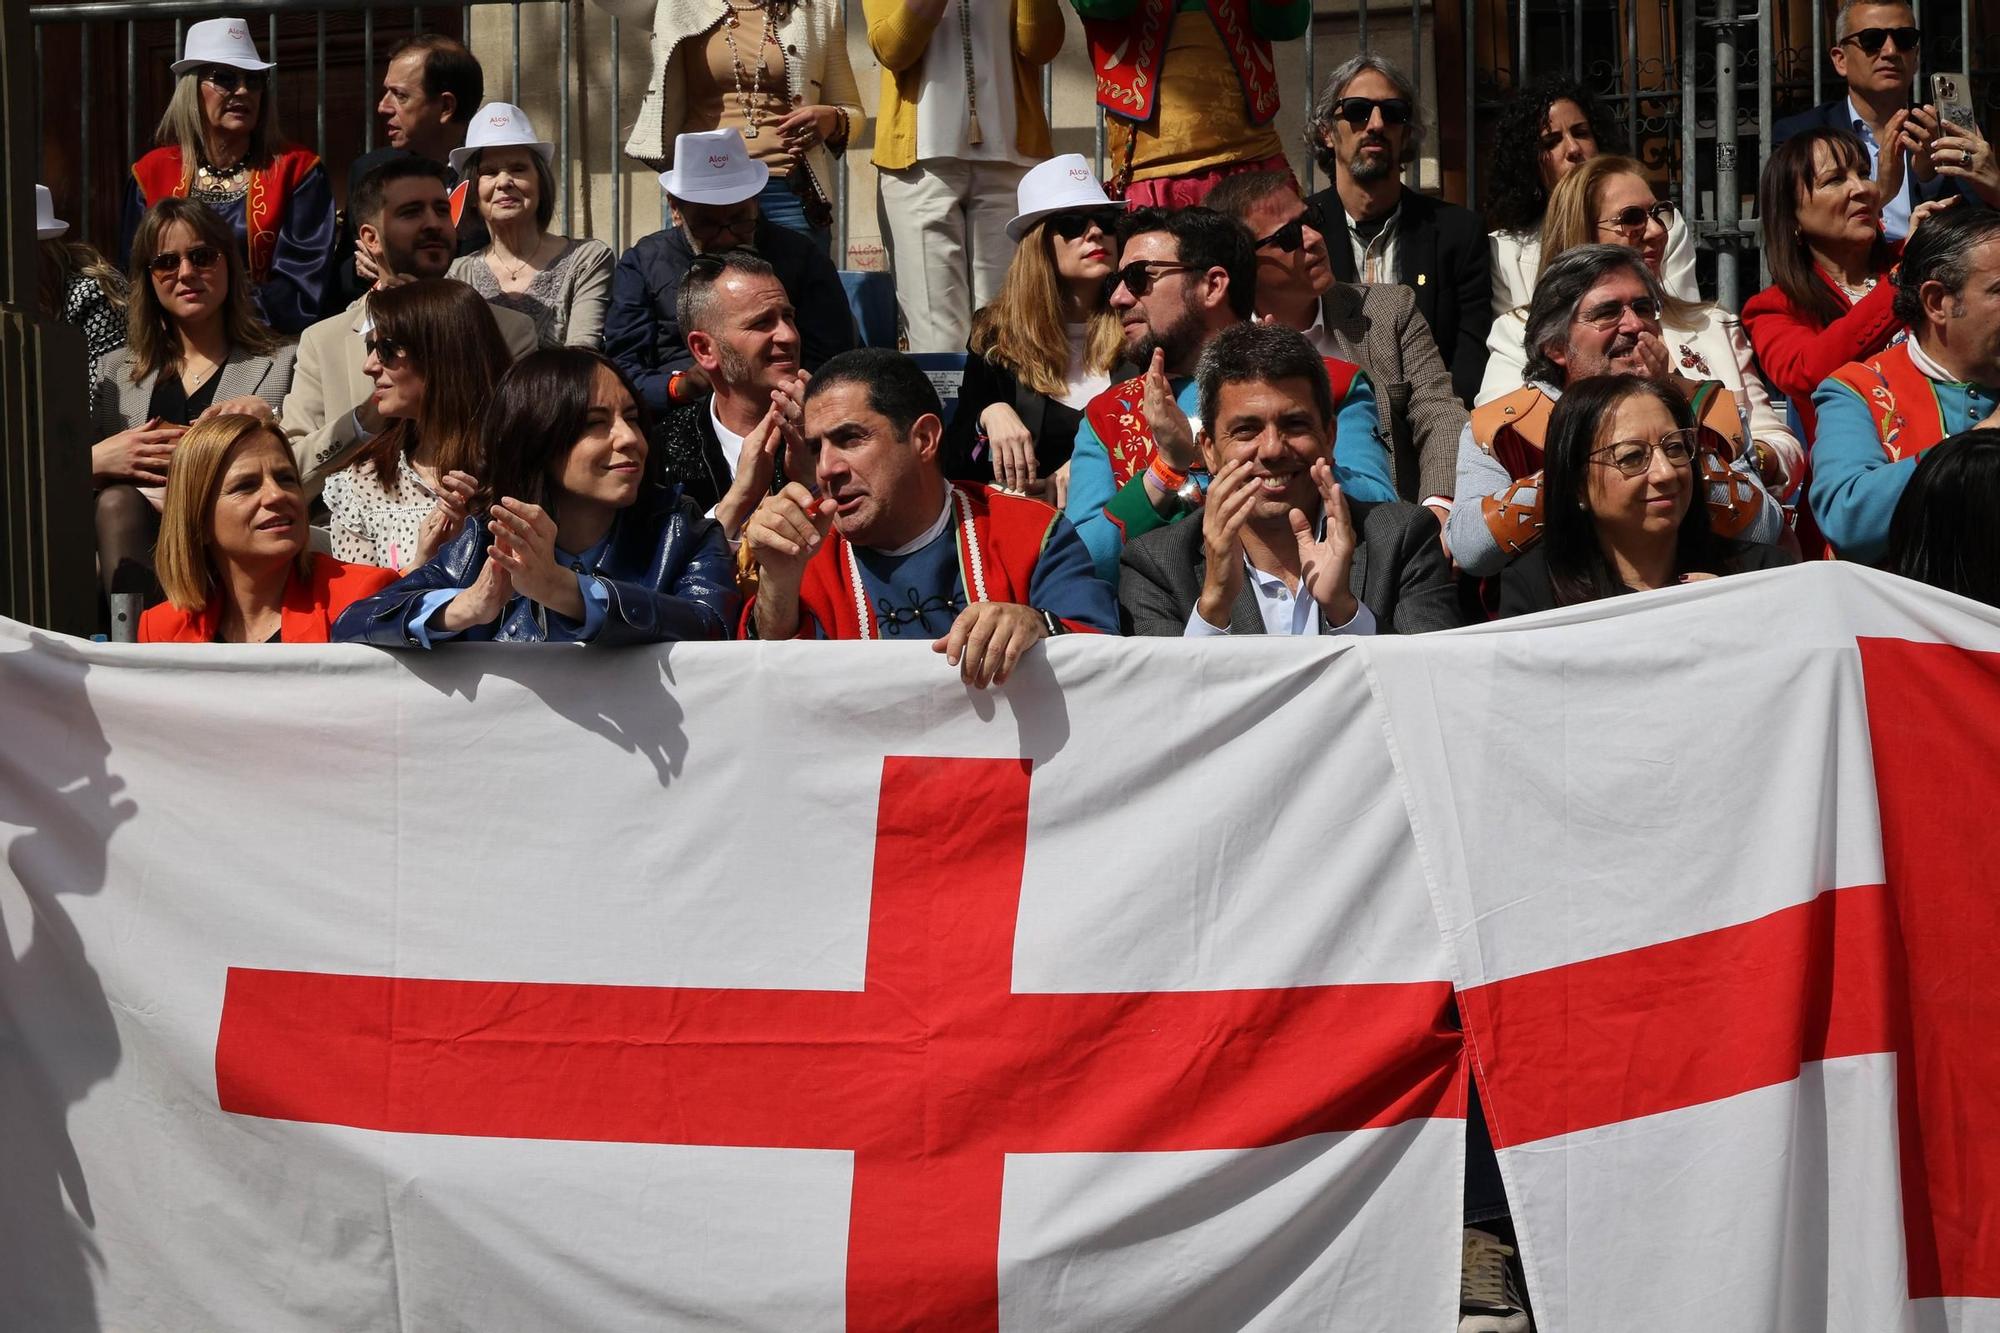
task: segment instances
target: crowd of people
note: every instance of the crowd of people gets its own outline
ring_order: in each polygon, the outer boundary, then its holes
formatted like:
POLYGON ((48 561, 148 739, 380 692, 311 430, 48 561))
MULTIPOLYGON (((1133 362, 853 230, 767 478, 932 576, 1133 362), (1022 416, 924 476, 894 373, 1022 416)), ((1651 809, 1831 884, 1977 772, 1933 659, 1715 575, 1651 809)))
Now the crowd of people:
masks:
MULTIPOLYGON (((1734 311, 1701 297, 1690 228, 1588 87, 1560 76, 1519 90, 1495 121, 1484 218, 1405 183, 1427 131, 1418 92, 1394 64, 1364 51, 1333 70, 1311 111, 1305 142, 1331 184, 1306 197, 1277 141, 1269 43, 1299 36, 1307 7, 1254 0, 1075 0, 1113 129, 1108 183, 1080 155, 1054 155, 1037 84, 1064 37, 1057 0, 864 0, 883 84, 873 148, 907 351, 963 353, 966 371, 951 410, 906 350, 863 346, 827 243, 834 159, 867 133, 837 7, 806 0, 729 0, 718 10, 661 4, 651 85, 627 151, 660 169, 670 222, 623 253, 551 230, 567 167, 518 106, 485 101, 479 62, 449 37, 416 36, 390 54, 380 108, 392 146, 355 162, 338 216, 324 164, 280 134, 263 60, 241 19, 191 24, 154 149, 131 167, 118 266, 70 239, 40 191, 44 313, 82 328, 91 348, 96 543, 103 593, 147 600, 141 639, 247 643, 343 640, 419 650, 462 639, 620 644, 731 638, 890 638, 926 643, 974 688, 1004 682, 1036 642, 1054 635, 1410 634, 1829 556, 1867 561, 2000 605, 2000 167, 1985 136, 1913 99, 1922 32, 1909 5, 1846 0, 1833 22, 1840 98, 1781 125, 1758 192, 1771 285, 1734 311)), ((1517 1333, 1528 1316, 1504 1272, 1505 1220, 1469 1205, 1468 1296, 1467 1333, 1517 1333)))

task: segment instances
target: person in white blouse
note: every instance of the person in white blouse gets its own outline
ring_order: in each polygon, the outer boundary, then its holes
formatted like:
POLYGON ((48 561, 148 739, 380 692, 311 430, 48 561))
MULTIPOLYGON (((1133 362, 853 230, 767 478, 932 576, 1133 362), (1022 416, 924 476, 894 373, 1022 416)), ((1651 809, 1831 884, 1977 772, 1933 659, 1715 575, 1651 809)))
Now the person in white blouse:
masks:
MULTIPOLYGON (((1733 391, 1744 414, 1749 457, 1760 479, 1774 495, 1787 498, 1802 476, 1805 450, 1773 403, 1737 316, 1710 303, 1691 302, 1668 293, 1659 317, 1671 371, 1691 381, 1716 381, 1733 391)), ((1639 251, 1656 279, 1661 277, 1675 205, 1657 199, 1638 162, 1624 157, 1599 155, 1574 168, 1555 188, 1543 221, 1540 273, 1565 251, 1587 243, 1615 243, 1639 251)), ((1525 381, 1525 309, 1496 317, 1489 339, 1487 369, 1475 407, 1518 389, 1525 381)))
POLYGON ((447 275, 468 284, 493 305, 523 313, 535 322, 540 346, 601 346, 615 258, 605 242, 551 233, 558 187, 552 170, 553 144, 536 138, 534 127, 521 109, 506 103, 487 103, 472 118, 465 144, 449 153, 450 166, 468 183, 490 239, 487 246, 453 261, 447 275))
MULTIPOLYGON (((1529 305, 1541 258, 1541 223, 1552 191, 1569 172, 1603 152, 1615 151, 1619 126, 1582 83, 1563 75, 1551 75, 1519 94, 1501 111, 1496 125, 1486 206, 1487 219, 1495 228, 1489 235, 1495 317, 1529 305)), ((1660 276, 1669 295, 1689 301, 1700 300, 1691 231, 1677 213, 1669 223, 1660 276)))

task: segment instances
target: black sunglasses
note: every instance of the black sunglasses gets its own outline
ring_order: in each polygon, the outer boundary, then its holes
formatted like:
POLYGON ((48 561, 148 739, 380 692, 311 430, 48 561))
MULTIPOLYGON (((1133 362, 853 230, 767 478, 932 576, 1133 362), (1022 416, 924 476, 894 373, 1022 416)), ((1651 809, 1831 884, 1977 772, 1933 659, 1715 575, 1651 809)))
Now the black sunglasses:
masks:
POLYGON ((1872 57, 1879 53, 1887 40, 1893 39, 1899 52, 1909 52, 1921 44, 1923 32, 1916 26, 1900 26, 1891 28, 1873 27, 1858 30, 1841 39, 1840 45, 1854 44, 1866 55, 1872 57))
POLYGON ((1058 238, 1067 241, 1079 238, 1086 234, 1093 225, 1109 237, 1115 230, 1118 214, 1110 209, 1060 213, 1052 216, 1046 224, 1050 232, 1058 238))
POLYGON ((1344 97, 1335 104, 1334 114, 1351 127, 1359 129, 1366 126, 1378 108, 1385 126, 1407 125, 1411 117, 1411 103, 1404 98, 1374 99, 1359 97, 1344 97))
POLYGON ((370 336, 364 339, 364 347, 366 352, 375 356, 378 361, 385 366, 399 362, 410 354, 410 347, 405 343, 391 338, 378 338, 370 336))
POLYGON ((1113 274, 1112 292, 1122 285, 1136 298, 1142 298, 1148 295, 1157 277, 1164 273, 1190 270, 1192 265, 1162 261, 1149 261, 1139 260, 1125 265, 1113 274))
POLYGON ((266 87, 266 75, 261 72, 245 71, 226 66, 208 66, 199 73, 200 81, 207 83, 223 92, 232 93, 242 90, 261 93, 266 87))
POLYGON ((216 248, 203 243, 189 248, 186 252, 162 252, 155 255, 147 265, 153 274, 164 277, 176 274, 182 266, 183 258, 198 271, 206 271, 214 268, 221 258, 221 252, 216 248))
POLYGON ((1258 239, 1253 243, 1256 249, 1274 246, 1287 253, 1296 252, 1304 245, 1304 230, 1309 228, 1324 235, 1325 225, 1323 213, 1317 205, 1308 203, 1301 214, 1264 237, 1258 239))

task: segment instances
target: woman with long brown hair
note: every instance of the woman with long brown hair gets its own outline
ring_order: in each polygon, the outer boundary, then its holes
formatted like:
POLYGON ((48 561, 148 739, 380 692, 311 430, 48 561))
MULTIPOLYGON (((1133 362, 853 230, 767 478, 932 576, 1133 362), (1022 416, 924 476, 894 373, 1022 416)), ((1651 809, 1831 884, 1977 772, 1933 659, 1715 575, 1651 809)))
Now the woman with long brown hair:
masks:
MULTIPOLYGON (((1808 442, 1817 429, 1812 393, 1836 368, 1884 350, 1902 326, 1893 313, 1894 284, 1885 280, 1902 252, 1902 243, 1883 236, 1880 197, 1873 179, 1868 149, 1856 135, 1840 127, 1821 127, 1797 135, 1775 147, 1760 179, 1759 200, 1764 252, 1773 281, 1744 304, 1743 321, 1764 372, 1797 413, 1808 442)), ((1912 210, 1910 232, 1947 202, 1934 200, 1912 210)))
POLYGON ((171 197, 147 212, 134 235, 125 345, 100 358, 95 367, 92 400, 93 426, 100 439, 92 446, 99 567, 105 591, 150 592, 151 552, 168 460, 182 431, 206 415, 241 413, 273 421, 291 384, 295 348, 268 329, 256 314, 245 267, 226 224, 202 203, 171 197))
POLYGON ((1008 234, 1019 243, 997 299, 974 315, 963 385, 942 447, 948 477, 989 482, 1008 490, 1041 496, 1060 509, 1066 499, 1067 465, 1082 414, 1091 397, 1108 386, 1123 347, 1119 318, 1109 309, 1107 283, 1117 261, 1116 219, 1122 208, 1107 197, 1080 155, 1066 155, 1034 167, 1023 179, 1008 234))
POLYGON ((447 279, 426 279, 372 291, 366 300, 371 324, 363 370, 375 381, 373 405, 386 424, 343 469, 327 478, 323 494, 336 558, 407 572, 422 564, 459 531, 477 489, 481 468, 479 437, 481 416, 494 386, 512 360, 485 300, 464 283, 447 279))
MULTIPOLYGON (((1804 448, 1773 404, 1738 317, 1712 303, 1692 302, 1667 294, 1660 312, 1660 370, 1695 382, 1714 381, 1731 390, 1748 416, 1748 454, 1761 481, 1780 499, 1794 491, 1803 473, 1804 448)), ((1615 243, 1640 252, 1654 278, 1661 278, 1671 222, 1678 211, 1672 201, 1658 199, 1639 162, 1623 156, 1599 155, 1575 167, 1554 187, 1543 219, 1540 272, 1570 248, 1591 243, 1615 243)), ((1521 387, 1526 370, 1525 311, 1514 311, 1496 318, 1488 342, 1489 358, 1477 404, 1483 404, 1521 387)))

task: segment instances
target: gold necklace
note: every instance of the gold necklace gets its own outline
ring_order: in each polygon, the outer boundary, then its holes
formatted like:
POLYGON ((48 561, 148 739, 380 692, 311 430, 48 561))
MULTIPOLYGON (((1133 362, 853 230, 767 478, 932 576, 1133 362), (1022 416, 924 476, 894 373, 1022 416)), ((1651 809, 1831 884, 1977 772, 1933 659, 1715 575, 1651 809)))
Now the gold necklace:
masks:
POLYGON ((764 47, 777 45, 773 25, 774 5, 768 0, 759 0, 757 7, 763 11, 764 19, 763 32, 756 52, 755 73, 750 96, 746 96, 744 85, 744 68, 735 35, 739 23, 736 6, 725 0, 724 36, 731 55, 735 92, 745 117, 744 139, 758 139, 760 122, 756 100, 764 95, 764 47))

